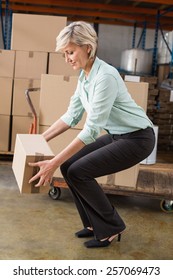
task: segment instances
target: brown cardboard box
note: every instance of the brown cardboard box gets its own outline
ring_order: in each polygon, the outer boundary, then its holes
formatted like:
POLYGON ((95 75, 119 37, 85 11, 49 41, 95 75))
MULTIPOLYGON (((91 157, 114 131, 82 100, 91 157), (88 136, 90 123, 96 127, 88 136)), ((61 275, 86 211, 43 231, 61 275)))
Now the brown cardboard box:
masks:
POLYGON ((50 188, 48 185, 47 187, 43 186, 37 188, 33 186, 37 183, 30 184, 28 183, 30 178, 39 171, 35 168, 31 167, 27 164, 30 162, 34 162, 42 160, 49 159, 53 158, 54 155, 49 146, 42 135, 34 134, 18 134, 16 138, 14 154, 12 166, 12 169, 14 173, 19 189, 21 193, 30 193, 47 192, 50 188))
POLYGON ((144 82, 128 82, 126 81, 125 83, 129 92, 130 93, 132 97, 138 105, 142 107, 146 112, 147 108, 148 94, 148 83, 144 82))
POLYGON ((118 172, 115 175, 114 184, 117 186, 122 186, 129 187, 134 189, 136 188, 136 184, 139 171, 139 164, 138 164, 134 166, 125 170, 118 172))
MULTIPOLYGON (((32 112, 29 104, 26 97, 25 92, 27 89, 32 88, 40 88, 41 80, 31 79, 14 79, 13 96, 13 102, 12 111, 12 115, 19 116, 32 116, 32 112)), ((40 92, 40 90, 34 90, 36 91, 29 92, 29 95, 33 104, 35 110, 38 116, 39 114, 40 92)))
MULTIPOLYGON (((71 76, 55 75, 43 74, 41 78, 40 104, 40 115, 39 113, 40 121, 40 125, 46 125, 50 126, 53 123, 61 116, 66 112, 70 101, 71 96, 74 94, 77 85, 78 77, 76 76, 71 76)), ((85 121, 85 113, 82 119, 75 128, 82 129, 85 121)))
POLYGON ((15 50, 36 51, 52 52, 55 51, 56 45, 56 38, 59 33, 66 25, 67 21, 66 17, 59 16, 37 15, 27 14, 13 13, 12 37, 11 42, 11 49, 15 50))
POLYGON ((0 135, 0 151, 7 152, 9 149, 9 140, 10 124, 10 116, 6 115, 0 115, 0 130, 1 128, 0 135))
POLYGON ((77 71, 73 70, 72 66, 65 62, 65 58, 63 54, 54 52, 50 52, 52 53, 49 53, 49 59, 48 70, 48 74, 56 75, 73 76, 79 76, 79 71, 77 71))
MULTIPOLYGON (((12 131, 11 142, 11 146, 10 150, 13 151, 14 151, 15 141, 17 133, 18 134, 28 134, 30 130, 31 125, 33 122, 33 117, 31 116, 13 116, 12 119, 12 131)), ((38 118, 38 122, 39 124, 39 120, 38 118)), ((38 129, 37 130, 38 132, 38 129)))
POLYGON ((0 49, 0 77, 6 77, 13 78, 14 74, 14 67, 15 55, 15 51, 11 50, 4 50, 0 49))
POLYGON ((0 77, 0 114, 5 115, 10 115, 11 113, 11 109, 12 95, 12 91, 13 79, 11 78, 6 78, 0 77))
POLYGON ((21 51, 17 50, 16 53, 15 66, 14 77, 17 78, 37 79, 41 79, 41 74, 46 74, 47 72, 48 57, 48 53, 47 52, 25 51, 21 51))

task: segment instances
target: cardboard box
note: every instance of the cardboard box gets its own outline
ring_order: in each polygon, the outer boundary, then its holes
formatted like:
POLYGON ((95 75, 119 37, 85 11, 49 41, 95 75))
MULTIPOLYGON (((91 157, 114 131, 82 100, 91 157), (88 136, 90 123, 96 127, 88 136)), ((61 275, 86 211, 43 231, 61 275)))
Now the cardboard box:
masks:
MULTIPOLYGON (((39 113, 40 121, 40 125, 47 125, 49 126, 62 116, 67 110, 70 100, 71 96, 73 95, 76 89, 78 78, 77 76, 70 76, 68 77, 60 75, 55 75, 43 74, 41 78, 40 104, 40 115, 39 113)), ((81 121, 75 127, 75 128, 82 129, 85 121, 86 116, 85 113, 81 121)))
MULTIPOLYGON (((31 79, 14 79, 13 95, 12 114, 12 115, 19 116, 33 116, 31 108, 27 100, 26 96, 25 91, 30 88, 34 88, 38 89, 40 88, 41 80, 31 79)), ((37 90, 29 92, 29 96, 36 112, 38 116, 39 114, 40 92, 40 90, 37 90)))
POLYGON ((128 90, 132 97, 138 105, 142 107, 145 111, 145 113, 147 109, 148 95, 148 86, 149 84, 145 82, 138 82, 140 83, 134 82, 128 82, 126 81, 125 83, 128 90))
POLYGON ((131 188, 135 189, 136 187, 137 179, 139 171, 139 164, 138 164, 134 166, 125 170, 115 173, 114 184, 117 186, 122 186, 131 188))
MULTIPOLYGON (((13 116, 12 119, 12 126, 11 141, 11 145, 10 150, 13 151, 14 151, 15 141, 17 133, 18 134, 28 134, 30 130, 31 126, 31 125, 33 122, 33 117, 31 116, 13 116)), ((39 123, 39 118, 37 122, 39 123)), ((37 126, 38 128, 38 123, 37 126)), ((38 132, 38 129, 37 130, 38 132)))
POLYGON ((5 152, 9 151, 9 142, 10 126, 10 116, 4 115, 0 115, 0 126, 1 130, 0 135, 0 150, 1 152, 5 152))
POLYGON ((59 33, 66 25, 67 21, 67 17, 57 16, 39 15, 25 14, 17 13, 13 13, 12 37, 11 40, 11 49, 16 50, 35 51, 54 52, 56 47, 56 38, 59 33))
POLYGON ((11 50, 4 50, 0 49, 0 77, 13 78, 14 74, 14 67, 15 55, 15 51, 11 50))
POLYGON ((65 62, 65 58, 63 54, 54 52, 50 52, 52 53, 49 53, 49 59, 48 70, 48 74, 56 75, 73 76, 79 76, 79 71, 77 71, 73 70, 72 66, 65 62))
POLYGON ((125 81, 136 82, 140 82, 141 77, 140 76, 132 75, 125 75, 124 78, 125 81))
POLYGON ((20 192, 21 193, 32 193, 47 192, 50 188, 49 186, 45 187, 45 186, 35 188, 36 181, 31 184, 28 183, 30 178, 39 171, 38 170, 37 168, 30 167, 28 164, 30 162, 36 162, 42 160, 50 159, 54 156, 49 146, 42 135, 34 134, 18 134, 16 138, 14 154, 12 166, 12 169, 14 173, 20 192))
POLYGON ((16 78, 38 79, 42 80, 41 79, 41 74, 46 74, 47 72, 48 57, 48 53, 47 52, 25 51, 21 51, 17 50, 16 53, 15 67, 14 76, 16 78))
POLYGON ((11 110, 12 94, 13 79, 11 78, 6 78, 0 77, 0 114, 5 115, 9 115, 11 114, 11 110))

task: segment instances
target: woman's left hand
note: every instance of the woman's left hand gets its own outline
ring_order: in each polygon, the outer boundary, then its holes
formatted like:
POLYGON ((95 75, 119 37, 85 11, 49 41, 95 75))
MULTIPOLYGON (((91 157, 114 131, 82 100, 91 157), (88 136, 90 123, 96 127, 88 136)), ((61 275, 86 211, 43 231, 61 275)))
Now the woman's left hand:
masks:
POLYGON ((41 161, 34 163, 27 163, 32 167, 39 167, 39 170, 37 174, 32 177, 29 181, 29 183, 31 183, 36 180, 39 179, 38 183, 34 186, 36 187, 43 186, 47 186, 45 185, 50 184, 54 173, 57 168, 57 166, 54 166, 52 162, 52 160, 43 160, 45 161, 41 161))

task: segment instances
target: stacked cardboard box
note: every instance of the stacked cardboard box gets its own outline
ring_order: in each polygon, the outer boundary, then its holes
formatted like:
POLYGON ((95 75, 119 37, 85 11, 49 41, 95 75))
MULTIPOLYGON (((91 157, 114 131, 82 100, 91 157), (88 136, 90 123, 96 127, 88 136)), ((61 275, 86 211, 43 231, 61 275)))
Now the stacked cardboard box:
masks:
POLYGON ((146 82, 147 82, 149 86, 148 87, 148 94, 147 109, 146 111, 147 115, 155 125, 154 118, 154 114, 157 108, 159 91, 157 86, 158 80, 158 78, 154 76, 155 77, 150 77, 145 76, 147 77, 141 77, 141 81, 146 82))
POLYGON ((158 99, 159 91, 157 86, 158 80, 159 79, 155 76, 140 76, 126 75, 123 77, 125 81, 130 82, 143 82, 148 83, 148 95, 147 99, 146 112, 149 118, 154 122, 154 114, 157 109, 158 99))
POLYGON ((12 96, 12 89, 13 83, 14 69, 15 53, 14 51, 6 50, 0 50, 0 125, 1 129, 0 138, 0 151, 4 152, 9 151, 10 133, 11 108, 12 96))
MULTIPOLYGON (((41 76, 41 82, 40 103, 40 108, 39 119, 40 125, 50 125, 57 120, 60 116, 66 112, 71 97, 76 89, 78 78, 77 76, 73 76, 53 75, 46 74, 41 76)), ((75 128, 82 129, 84 122, 84 117, 81 122, 75 128)))
POLYGON ((148 83, 144 82, 138 82, 140 83, 134 82, 128 82, 126 81, 125 83, 128 90, 132 97, 138 105, 142 107, 145 111, 147 110, 148 94, 148 83))
MULTIPOLYGON (((30 51, 22 51, 16 50, 16 55, 14 77, 13 97, 12 112, 12 129, 11 146, 11 150, 14 150, 15 139, 17 133, 29 133, 29 129, 31 124, 33 120, 33 115, 30 107, 28 103, 25 94, 26 90, 30 88, 40 88, 41 74, 47 72, 47 65, 48 53, 44 52, 30 51)), ((34 107, 36 111, 37 115, 39 115, 39 108, 40 92, 36 90, 31 92, 31 99, 34 107)))
POLYGON ((66 26, 67 18, 59 16, 37 15, 13 13, 13 17, 12 33, 11 48, 14 50, 34 51, 53 52, 55 51, 55 45, 56 41, 55 40, 59 32, 66 26))
POLYGON ((159 88, 158 107, 154 115, 154 122, 159 126, 158 145, 158 150, 165 151, 173 150, 173 91, 169 89, 163 88, 159 88))
POLYGON ((63 54, 61 53, 49 52, 49 59, 48 70, 48 74, 57 75, 75 76, 79 76, 79 71, 74 71, 72 67, 67 63, 65 62, 65 58, 63 54))
MULTIPOLYGON (((54 52, 55 50, 56 37, 62 28, 66 26, 67 17, 62 17, 38 15, 18 14, 13 14, 12 36, 11 47, 16 53, 14 73, 13 103, 12 106, 12 128, 11 147, 11 151, 14 151, 15 140, 17 134, 29 133, 30 127, 33 122, 33 114, 25 95, 27 89, 35 88, 40 89, 41 75, 48 73, 49 52, 54 52)), ((36 89, 35 91, 28 92, 39 120, 39 113, 40 91, 36 89)))

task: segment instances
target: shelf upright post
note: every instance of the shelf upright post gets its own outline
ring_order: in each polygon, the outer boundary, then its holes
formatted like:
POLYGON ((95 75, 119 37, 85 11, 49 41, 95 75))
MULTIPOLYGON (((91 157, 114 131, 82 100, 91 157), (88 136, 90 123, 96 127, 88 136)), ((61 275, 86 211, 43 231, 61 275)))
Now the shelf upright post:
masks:
POLYGON ((132 48, 135 48, 136 34, 136 30, 137 24, 135 21, 134 26, 133 32, 132 43, 132 48))
POLYGON ((142 39, 142 49, 145 49, 146 37, 146 30, 147 24, 145 20, 144 25, 142 39))
POLYGON ((2 4, 2 0, 0 0, 0 23, 2 36, 3 49, 5 45, 5 39, 4 28, 3 13, 2 4))
POLYGON ((159 10, 156 16, 156 23, 155 34, 154 43, 153 54, 152 69, 152 75, 154 76, 156 75, 157 65, 157 57, 158 45, 157 47, 158 42, 158 38, 159 24, 160 16, 160 12, 159 10))

